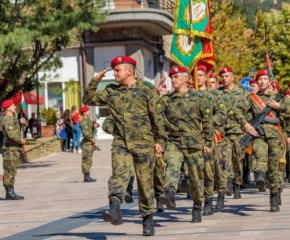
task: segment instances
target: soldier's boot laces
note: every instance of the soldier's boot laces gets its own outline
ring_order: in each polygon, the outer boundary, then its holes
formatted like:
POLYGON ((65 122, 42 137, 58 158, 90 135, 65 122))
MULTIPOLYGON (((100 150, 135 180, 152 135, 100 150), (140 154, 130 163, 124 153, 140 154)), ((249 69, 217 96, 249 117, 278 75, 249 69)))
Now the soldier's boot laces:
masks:
POLYGON ((240 186, 236 184, 233 184, 234 199, 240 199, 241 197, 240 190, 240 186))
POLYGON ((212 202, 212 198, 205 198, 204 210, 203 215, 203 216, 207 216, 215 214, 214 213, 213 205, 212 202))
POLYGON ((115 225, 119 225, 123 224, 122 216, 121 211, 121 204, 119 200, 115 198, 110 198, 109 204, 110 208, 109 210, 105 210, 102 214, 102 216, 103 220, 107 222, 111 222, 111 224, 115 225))
POLYGON ((132 192, 127 191, 125 194, 125 196, 124 201, 129 204, 129 203, 133 203, 133 201, 132 192))
POLYGON ((164 208, 162 204, 161 205, 159 197, 156 197, 156 202, 157 212, 164 212, 164 208))
POLYGON ((256 186, 259 190, 260 192, 264 192, 265 186, 265 173, 262 171, 258 170, 256 173, 256 186))
POLYGON ((19 195, 15 193, 14 188, 12 185, 12 191, 15 196, 19 198, 21 199, 19 200, 23 200, 25 198, 23 196, 19 196, 19 195))
POLYGON ((161 194, 159 198, 160 203, 164 205, 166 205, 169 210, 176 210, 175 195, 173 188, 169 187, 170 188, 166 188, 164 194, 161 194))
POLYGON ((218 193, 217 201, 216 206, 215 208, 218 209, 224 209, 225 208, 224 204, 224 200, 225 196, 223 193, 218 193))
POLYGON ((232 180, 231 178, 227 178, 227 187, 225 191, 225 194, 228 196, 232 196, 233 191, 233 187, 232 180))
POLYGON ((278 203, 278 192, 270 192, 270 212, 278 212, 280 211, 278 203))
POLYGON ((277 202, 280 207, 282 204, 281 196, 282 192, 280 189, 277 194, 277 202))
POLYGON ((92 178, 91 178, 89 173, 84 173, 84 182, 94 182, 97 180, 92 178))
POLYGON ((201 204, 193 204, 192 215, 192 223, 200 223, 202 221, 201 216, 201 204))
POLYGON ((14 194, 12 186, 7 186, 9 187, 5 187, 6 193, 6 200, 23 200, 18 196, 17 196, 14 194))
POLYGON ((155 232, 153 224, 153 214, 149 214, 151 215, 148 215, 144 217, 143 218, 143 236, 154 236, 155 234, 155 232))

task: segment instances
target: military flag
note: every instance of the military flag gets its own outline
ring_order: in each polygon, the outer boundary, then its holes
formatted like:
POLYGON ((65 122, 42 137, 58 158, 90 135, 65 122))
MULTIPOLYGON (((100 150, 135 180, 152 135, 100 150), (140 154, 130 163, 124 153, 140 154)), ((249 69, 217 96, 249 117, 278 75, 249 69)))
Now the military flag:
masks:
POLYGON ((273 81, 275 81, 275 79, 272 71, 270 62, 269 57, 269 55, 267 51, 266 54, 266 67, 267 69, 270 73, 270 79, 273 81))
POLYGON ((27 109, 24 97, 23 93, 22 95, 21 108, 24 114, 27 114, 27 109))

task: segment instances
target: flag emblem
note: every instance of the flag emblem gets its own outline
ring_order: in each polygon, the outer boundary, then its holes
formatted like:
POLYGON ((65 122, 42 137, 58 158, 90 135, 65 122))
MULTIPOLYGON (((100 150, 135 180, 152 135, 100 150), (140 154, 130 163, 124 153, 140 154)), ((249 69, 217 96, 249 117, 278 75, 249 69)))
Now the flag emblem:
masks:
MULTIPOLYGON (((206 18, 207 14, 207 7, 204 2, 203 2, 199 0, 195 2, 192 2, 192 8, 191 6, 192 14, 192 23, 197 23, 201 22, 206 18)), ((184 17, 183 18, 188 22, 186 23, 190 24, 190 7, 189 4, 185 11, 184 17)))
POLYGON ((188 35, 180 34, 181 35, 177 35, 177 39, 176 44, 178 48, 178 49, 183 55, 188 54, 186 55, 190 55, 194 49, 194 47, 195 43, 194 38, 190 38, 188 35))

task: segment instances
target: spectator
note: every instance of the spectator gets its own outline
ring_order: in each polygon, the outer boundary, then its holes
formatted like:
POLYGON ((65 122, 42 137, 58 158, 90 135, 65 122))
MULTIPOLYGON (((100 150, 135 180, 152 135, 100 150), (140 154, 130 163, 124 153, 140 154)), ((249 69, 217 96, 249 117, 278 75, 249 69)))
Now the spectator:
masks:
POLYGON ((81 127, 80 129, 80 116, 78 112, 77 113, 77 108, 76 106, 72 106, 71 113, 71 118, 73 125, 73 151, 74 153, 79 152, 77 153, 82 153, 82 151, 80 147, 81 127), (76 144, 78 149, 76 152, 76 144))
POLYGON ((73 129, 72 131, 73 126, 70 118, 70 110, 66 109, 63 115, 63 124, 65 128, 66 138, 66 151, 69 151, 70 149, 70 143, 73 136, 73 129))
POLYGON ((37 120, 35 116, 36 116, 35 112, 32 112, 31 117, 28 122, 28 128, 26 128, 25 133, 27 136, 27 132, 29 128, 32 139, 34 136, 33 131, 34 133, 33 128, 37 128, 37 120))
POLYGON ((18 114, 18 117, 19 123, 21 127, 21 131, 23 131, 24 137, 25 138, 27 138, 27 129, 28 131, 27 127, 28 129, 27 122, 28 124, 28 119, 26 115, 23 111, 22 109, 18 114), (26 124, 24 125, 20 123, 20 119, 23 118, 24 118, 26 122, 26 124))
POLYGON ((57 117, 56 132, 56 136, 57 134, 59 137, 60 134, 61 129, 62 131, 63 119, 61 115, 61 113, 59 110, 57 113, 57 117))

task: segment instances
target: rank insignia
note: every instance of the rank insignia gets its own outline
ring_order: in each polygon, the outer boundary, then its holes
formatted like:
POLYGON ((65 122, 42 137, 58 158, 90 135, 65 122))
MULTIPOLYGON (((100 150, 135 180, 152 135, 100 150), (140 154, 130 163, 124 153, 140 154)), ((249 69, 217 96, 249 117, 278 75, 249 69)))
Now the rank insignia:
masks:
POLYGON ((208 107, 205 111, 206 114, 210 114, 211 112, 211 111, 208 107))
POLYGON ((224 103, 220 104, 219 108, 220 106, 220 108, 224 108, 224 104, 222 104, 224 103))
POLYGON ((230 111, 229 114, 232 115, 233 115, 233 111, 230 111))
POLYGON ((175 68, 175 72, 178 72, 178 68, 175 68))
POLYGON ((118 57, 118 61, 122 61, 122 58, 120 57, 118 57))
POLYGON ((157 109, 160 109, 158 110, 162 109, 162 108, 161 104, 157 104, 157 109))

